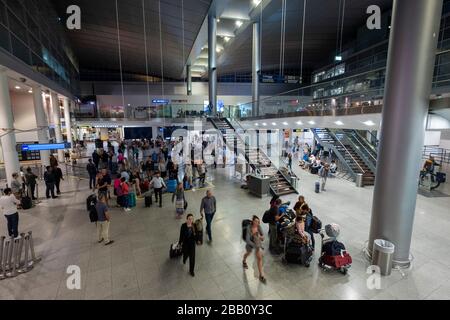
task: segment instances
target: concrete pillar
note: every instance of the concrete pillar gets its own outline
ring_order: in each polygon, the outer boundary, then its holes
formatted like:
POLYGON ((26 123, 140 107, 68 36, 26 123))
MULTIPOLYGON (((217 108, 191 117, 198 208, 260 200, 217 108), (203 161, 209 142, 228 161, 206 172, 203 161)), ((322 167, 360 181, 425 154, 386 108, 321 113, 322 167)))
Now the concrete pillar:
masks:
POLYGON ((11 186, 12 178, 12 174, 15 172, 19 172, 20 168, 17 151, 16 150, 16 140, 15 136, 13 115, 9 89, 8 78, 6 73, 7 69, 0 66, 0 133, 1 137, 0 139, 3 155, 5 170, 8 186, 11 186))
POLYGON ((156 139, 159 133, 158 128, 158 126, 154 126, 151 128, 152 132, 152 139, 156 139))
POLYGON ((210 14, 208 17, 208 63, 209 85, 209 103, 212 107, 212 111, 214 117, 217 113, 217 81, 216 58, 216 45, 217 21, 215 16, 210 14))
POLYGON ((187 85, 187 94, 188 96, 192 95, 192 78, 191 65, 187 65, 186 67, 187 85))
POLYGON ((73 141, 71 128, 72 128, 71 124, 70 113, 70 102, 68 98, 63 98, 64 115, 66 130, 67 138, 67 142, 71 143, 73 148, 73 141))
POLYGON ((377 165, 376 182, 374 192, 368 252, 372 252, 374 238, 387 239, 395 245, 394 264, 398 266, 410 266, 410 247, 415 210, 422 151, 432 80, 442 10, 443 0, 394 0, 389 44, 381 135, 377 165), (408 160, 398 165, 398 155, 408 160))
POLYGON ((253 25, 253 31, 252 54, 252 102, 253 106, 252 110, 253 116, 259 116, 259 77, 261 65, 260 60, 260 36, 259 23, 255 22, 253 25))
MULTIPOLYGON (((37 132, 38 138, 38 142, 41 144, 49 143, 48 122, 44 108, 43 102, 42 87, 40 86, 33 86, 32 91, 33 89, 33 100, 35 116, 38 131, 37 132)), ((49 155, 50 157, 50 152, 47 150, 40 151, 41 162, 43 166, 49 166, 50 164, 49 155)))
MULTIPOLYGON (((58 96, 56 92, 52 92, 51 94, 52 108, 53 119, 55 130, 55 134, 56 142, 59 143, 64 143, 61 130, 61 118, 59 100, 58 96)), ((64 150, 62 149, 58 151, 58 160, 60 163, 64 162, 64 150)))

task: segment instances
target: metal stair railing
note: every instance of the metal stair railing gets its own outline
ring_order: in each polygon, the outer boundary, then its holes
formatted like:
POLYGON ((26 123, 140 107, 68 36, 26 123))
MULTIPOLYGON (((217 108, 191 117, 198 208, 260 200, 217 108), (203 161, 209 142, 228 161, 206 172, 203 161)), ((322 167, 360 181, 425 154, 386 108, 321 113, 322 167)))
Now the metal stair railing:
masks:
POLYGON ((350 152, 340 140, 335 136, 333 132, 329 131, 328 131, 330 136, 337 142, 340 144, 340 148, 341 147, 345 150, 346 154, 350 156, 353 161, 358 167, 361 171, 361 173, 365 174, 366 172, 359 164, 357 160, 354 158, 350 152))
MULTIPOLYGON (((321 138, 316 131, 316 129, 312 129, 313 134, 316 139, 318 140, 321 145, 325 145, 329 147, 338 158, 341 164, 345 167, 346 171, 350 174, 354 181, 356 180, 356 174, 345 159, 341 152, 338 150, 334 144, 328 143, 323 142, 321 138)), ((329 136, 333 139, 334 139, 331 135, 329 136)))
MULTIPOLYGON (((356 139, 362 144, 365 149, 371 156, 375 162, 376 164, 377 156, 378 152, 376 147, 369 142, 368 140, 363 137, 355 130, 351 130, 351 132, 355 138, 356 139)), ((369 133, 373 136, 374 136, 373 133, 369 133)))
POLYGON ((369 168, 373 173, 376 173, 376 157, 375 159, 371 153, 365 148, 361 141, 357 140, 358 144, 350 137, 351 133, 347 134, 347 132, 343 131, 342 132, 336 131, 339 133, 343 135, 343 136, 346 140, 351 146, 357 154, 361 157, 363 161, 369 168), (362 149, 361 151, 361 147, 367 152, 365 153, 362 149))

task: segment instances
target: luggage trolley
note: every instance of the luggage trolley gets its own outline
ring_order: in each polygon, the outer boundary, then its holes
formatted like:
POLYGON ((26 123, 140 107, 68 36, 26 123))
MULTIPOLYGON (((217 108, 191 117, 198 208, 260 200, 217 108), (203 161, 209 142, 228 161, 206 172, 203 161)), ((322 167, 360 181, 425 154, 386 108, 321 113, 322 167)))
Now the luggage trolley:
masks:
POLYGON ((311 262, 313 258, 311 246, 308 244, 302 244, 295 239, 295 212, 294 214, 294 218, 289 220, 287 219, 281 224, 280 229, 282 233, 284 238, 283 252, 282 263, 295 263, 304 265, 305 267, 309 267, 311 262))
POLYGON ((336 240, 337 235, 339 234, 339 229, 336 234, 330 235, 329 224, 325 228, 320 230, 320 235, 322 239, 322 244, 321 255, 319 259, 319 267, 326 271, 329 270, 334 270, 338 271, 344 275, 346 275, 351 266, 352 258, 345 248, 341 243, 336 240), (340 252, 332 255, 328 254, 324 251, 324 244, 328 242, 332 247, 333 242, 338 244, 337 246, 340 252), (325 231, 329 238, 325 238, 324 231, 325 231), (341 246, 342 248, 338 247, 341 246))

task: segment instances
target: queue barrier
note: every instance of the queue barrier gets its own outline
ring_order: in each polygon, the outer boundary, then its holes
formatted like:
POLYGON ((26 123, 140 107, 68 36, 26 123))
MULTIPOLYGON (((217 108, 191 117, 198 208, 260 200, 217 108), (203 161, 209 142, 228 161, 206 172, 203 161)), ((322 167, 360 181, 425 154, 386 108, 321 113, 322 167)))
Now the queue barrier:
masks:
POLYGON ((41 258, 37 257, 35 253, 32 232, 30 231, 27 233, 21 233, 17 238, 1 236, 0 239, 0 280, 16 277, 20 274, 25 273, 33 269, 35 264, 41 261, 41 258))

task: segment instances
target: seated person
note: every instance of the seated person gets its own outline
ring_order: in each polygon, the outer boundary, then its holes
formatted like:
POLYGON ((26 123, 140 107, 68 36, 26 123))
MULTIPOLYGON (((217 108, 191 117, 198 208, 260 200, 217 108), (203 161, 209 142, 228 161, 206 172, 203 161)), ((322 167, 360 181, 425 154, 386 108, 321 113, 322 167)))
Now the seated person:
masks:
POLYGON ((308 169, 311 165, 315 163, 316 159, 316 157, 312 154, 311 154, 308 159, 309 160, 305 161, 304 169, 308 169))
POLYGON ((317 158, 313 164, 312 164, 310 168, 310 172, 313 174, 317 174, 321 168, 323 164, 322 163, 320 160, 320 158, 317 158))

